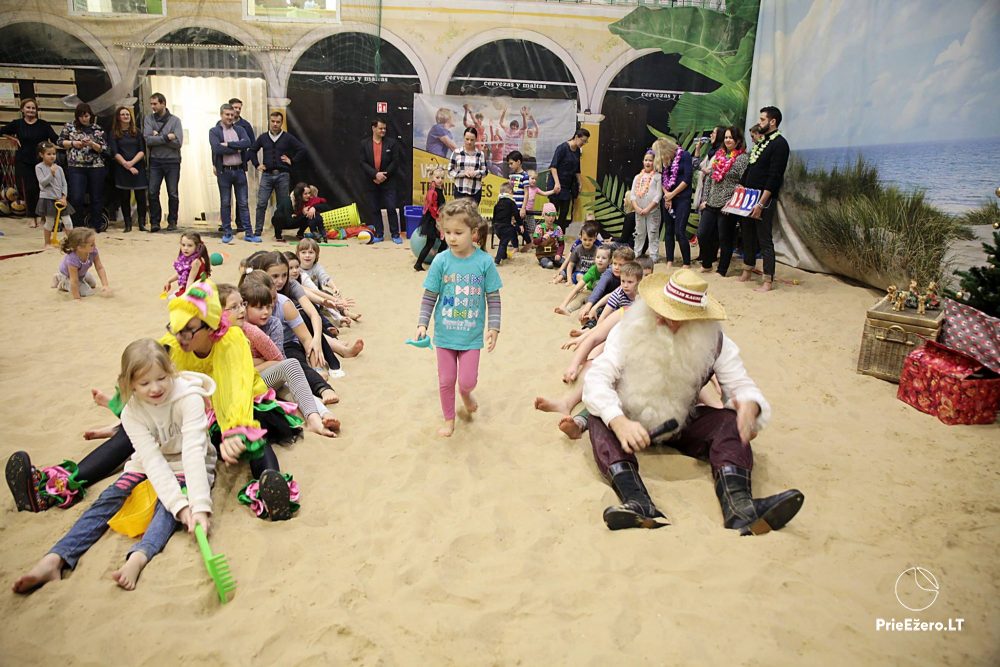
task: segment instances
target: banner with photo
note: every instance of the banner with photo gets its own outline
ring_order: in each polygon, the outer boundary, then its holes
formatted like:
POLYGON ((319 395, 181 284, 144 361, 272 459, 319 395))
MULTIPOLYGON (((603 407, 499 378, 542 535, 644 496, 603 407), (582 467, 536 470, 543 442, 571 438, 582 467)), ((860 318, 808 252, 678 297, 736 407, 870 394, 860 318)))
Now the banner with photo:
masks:
MULTIPOLYGON (((439 166, 447 171, 452 152, 462 146, 464 127, 475 126, 479 134, 478 147, 486 156, 488 173, 483 182, 483 196, 479 212, 489 217, 497 200, 499 186, 509 178, 506 155, 515 149, 524 155, 523 169, 544 172, 548 167, 556 147, 571 138, 576 128, 576 101, 570 100, 525 99, 521 98, 414 94, 412 202, 421 205, 431 182, 433 171, 439 166)), ((449 200, 453 197, 451 179, 446 177, 445 194, 449 200)), ((545 176, 543 172, 538 185, 545 188, 545 176)), ((536 210, 544 200, 541 196, 536 201, 536 210)))

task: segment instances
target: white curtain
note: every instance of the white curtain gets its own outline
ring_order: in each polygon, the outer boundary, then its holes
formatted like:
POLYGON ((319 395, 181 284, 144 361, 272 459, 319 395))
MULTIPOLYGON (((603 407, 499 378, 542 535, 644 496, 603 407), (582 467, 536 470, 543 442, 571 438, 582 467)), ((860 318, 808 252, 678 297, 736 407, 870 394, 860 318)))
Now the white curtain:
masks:
MULTIPOLYGON (((179 219, 181 226, 189 225, 204 214, 209 227, 214 229, 218 226, 220 203, 218 186, 213 172, 208 132, 220 120, 219 107, 233 97, 243 100, 242 117, 251 123, 257 135, 267 128, 266 83, 264 79, 240 77, 212 78, 155 75, 148 78, 152 91, 161 93, 166 97, 169 110, 181 119, 184 135, 179 193, 180 204, 179 219)), ((256 191, 259 178, 251 166, 248 174, 251 223, 255 222, 256 191)), ((161 187, 162 206, 166 211, 166 193, 161 187)), ((235 198, 232 215, 236 216, 235 198)))

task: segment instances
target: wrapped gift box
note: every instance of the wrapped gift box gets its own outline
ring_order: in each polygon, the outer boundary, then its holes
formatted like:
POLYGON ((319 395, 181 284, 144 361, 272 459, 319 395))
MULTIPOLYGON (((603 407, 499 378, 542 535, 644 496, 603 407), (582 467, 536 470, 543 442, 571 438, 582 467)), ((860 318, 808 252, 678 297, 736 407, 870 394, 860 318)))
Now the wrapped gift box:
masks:
POLYGON ((990 424, 994 422, 1000 409, 1000 378, 976 360, 932 341, 928 341, 907 356, 899 381, 897 398, 921 411, 935 416, 945 424, 990 424))
POLYGON ((893 382, 898 382, 906 356, 926 340, 937 340, 943 317, 942 311, 929 311, 921 316, 914 310, 893 311, 887 297, 885 297, 869 310, 868 309, 856 371, 893 382))

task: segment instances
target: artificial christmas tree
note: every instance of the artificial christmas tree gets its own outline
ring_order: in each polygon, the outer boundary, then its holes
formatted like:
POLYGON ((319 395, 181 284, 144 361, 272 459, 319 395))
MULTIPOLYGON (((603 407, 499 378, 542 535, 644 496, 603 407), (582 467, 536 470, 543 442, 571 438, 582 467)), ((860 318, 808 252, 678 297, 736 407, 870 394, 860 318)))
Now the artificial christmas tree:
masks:
POLYGON ((993 244, 983 243, 983 247, 987 254, 987 266, 972 267, 967 271, 955 271, 956 275, 961 277, 960 288, 949 295, 952 299, 975 308, 992 317, 1000 317, 1000 259, 997 254, 1000 249, 1000 229, 995 229, 993 236, 993 244))

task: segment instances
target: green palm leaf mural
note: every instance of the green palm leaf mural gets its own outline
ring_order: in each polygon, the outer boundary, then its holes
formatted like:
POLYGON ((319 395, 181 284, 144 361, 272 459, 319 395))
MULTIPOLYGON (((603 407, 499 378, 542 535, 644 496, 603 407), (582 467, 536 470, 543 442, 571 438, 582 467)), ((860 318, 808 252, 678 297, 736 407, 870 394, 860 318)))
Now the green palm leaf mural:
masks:
POLYGON ((617 177, 605 175, 601 183, 591 177, 587 177, 594 188, 594 192, 583 192, 580 196, 585 200, 590 200, 585 206, 585 210, 594 213, 596 221, 600 226, 603 232, 618 237, 621 233, 625 216, 623 204, 627 187, 619 181, 617 177))

